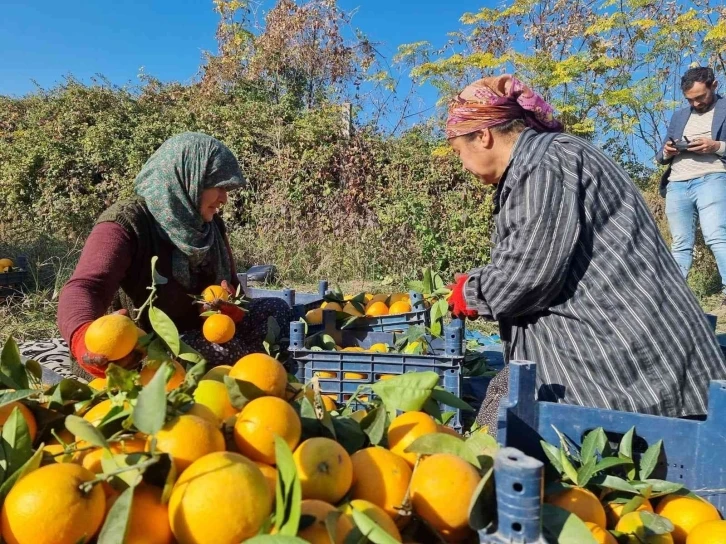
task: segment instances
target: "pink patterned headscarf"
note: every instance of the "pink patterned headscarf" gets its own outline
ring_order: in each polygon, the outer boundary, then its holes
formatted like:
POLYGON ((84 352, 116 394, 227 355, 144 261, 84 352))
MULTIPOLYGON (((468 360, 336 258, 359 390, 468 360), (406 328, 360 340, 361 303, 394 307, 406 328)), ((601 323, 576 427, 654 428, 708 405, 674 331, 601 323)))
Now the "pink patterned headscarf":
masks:
POLYGON ((554 118, 553 109, 542 97, 511 75, 483 78, 467 86, 450 104, 446 130, 448 139, 476 132, 483 129, 503 124, 516 119, 522 119, 527 126, 539 132, 561 132, 564 125, 554 118))

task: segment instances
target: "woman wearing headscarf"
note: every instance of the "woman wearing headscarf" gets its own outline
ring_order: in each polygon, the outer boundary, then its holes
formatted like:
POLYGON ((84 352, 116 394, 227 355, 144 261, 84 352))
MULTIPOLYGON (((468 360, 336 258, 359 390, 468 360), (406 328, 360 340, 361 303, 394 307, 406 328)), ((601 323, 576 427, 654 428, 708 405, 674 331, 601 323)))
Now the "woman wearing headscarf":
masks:
MULTIPOLYGON (((85 332, 91 322, 105 314, 111 306, 124 306, 126 310, 141 307, 150 294, 152 257, 158 256, 156 271, 168 281, 158 286, 155 305, 169 315, 186 341, 206 358, 209 364, 232 364, 244 354, 262 350, 269 316, 275 317, 282 328, 291 320, 291 313, 283 300, 261 299, 250 302, 248 316, 237 325, 235 338, 222 346, 206 342, 200 332, 202 323, 199 307, 190 296, 199 296, 208 285, 219 285, 224 281, 235 287, 238 282, 225 225, 218 212, 227 201, 227 192, 244 186, 245 182, 234 154, 221 142, 205 134, 187 132, 172 137, 163 143, 145 164, 135 180, 135 198, 118 202, 100 216, 86 242, 74 274, 62 290, 59 301, 58 326, 80 368, 94 376, 103 376, 108 360, 88 351, 84 340, 85 332)), ((133 352, 123 364, 131 367, 139 359, 133 352)), ((142 328, 150 326, 143 315, 142 328)))
MULTIPOLYGON (((538 396, 540 400, 674 417, 705 415, 709 380, 726 378, 726 362, 703 311, 682 277, 642 197, 624 170, 590 143, 564 132, 550 105, 513 76, 487 77, 470 85, 451 103, 446 129, 450 145, 459 156, 465 169, 487 184, 495 184, 493 244, 490 263, 458 277, 449 302, 455 315, 499 321, 505 360, 527 360, 537 363, 538 396)), ((477 421, 495 431, 499 400, 507 393, 508 373, 506 369, 491 381, 477 421)))

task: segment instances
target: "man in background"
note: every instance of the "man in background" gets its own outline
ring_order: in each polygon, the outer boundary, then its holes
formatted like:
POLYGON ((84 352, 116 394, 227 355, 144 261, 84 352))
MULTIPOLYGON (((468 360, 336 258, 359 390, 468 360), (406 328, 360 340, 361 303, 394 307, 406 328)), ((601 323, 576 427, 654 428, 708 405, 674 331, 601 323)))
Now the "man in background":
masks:
POLYGON ((668 128, 664 147, 656 158, 659 163, 668 165, 660 184, 661 195, 666 198, 666 213, 672 238, 671 252, 685 278, 688 274, 692 263, 696 231, 696 220, 699 220, 704 240, 713 253, 721 276, 723 298, 722 305, 726 305, 726 101, 716 92, 718 83, 715 79, 713 69, 706 67, 696 67, 688 70, 681 79, 681 88, 690 106, 675 112, 668 128))

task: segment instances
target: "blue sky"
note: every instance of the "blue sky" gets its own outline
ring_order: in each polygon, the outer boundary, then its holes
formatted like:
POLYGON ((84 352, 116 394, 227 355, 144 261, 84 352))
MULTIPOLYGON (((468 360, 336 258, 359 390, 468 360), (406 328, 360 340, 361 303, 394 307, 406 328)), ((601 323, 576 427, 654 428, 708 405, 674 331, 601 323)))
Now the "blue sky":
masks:
MULTIPOLYGON (((69 74, 87 82, 96 74, 101 74, 115 84, 136 83, 141 70, 164 81, 188 82, 197 72, 204 50, 216 51, 215 33, 217 17, 211 0, 165 0, 145 1, 134 0, 98 1, 0 0, 0 95, 20 96, 36 89, 34 81, 44 88, 52 87, 69 74)), ((483 4, 471 2, 447 2, 439 0, 338 0, 344 10, 357 10, 353 23, 375 42, 381 42, 380 51, 391 60, 399 44, 424 40, 440 45, 446 41, 447 33, 460 27, 459 18, 465 11, 477 11, 483 4)), ((422 98, 427 106, 437 98, 431 89, 422 89, 422 98)), ((272 6, 272 0, 264 0, 263 9, 272 6)))

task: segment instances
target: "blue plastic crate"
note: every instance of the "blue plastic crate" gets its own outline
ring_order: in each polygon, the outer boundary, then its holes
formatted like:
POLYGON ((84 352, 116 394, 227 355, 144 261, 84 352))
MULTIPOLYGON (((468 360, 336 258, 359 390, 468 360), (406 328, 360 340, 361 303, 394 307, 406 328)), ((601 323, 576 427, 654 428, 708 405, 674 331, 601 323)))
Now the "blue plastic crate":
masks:
POLYGON ((18 256, 15 260, 15 265, 11 272, 0 272, 0 296, 12 296, 19 293, 24 285, 28 280, 29 276, 28 271, 28 264, 27 257, 23 256, 18 256))
POLYGON ((318 293, 298 293, 293 289, 285 288, 281 290, 274 290, 250 287, 248 283, 247 275, 240 272, 237 276, 242 288, 242 291, 248 299, 271 298, 277 298, 285 300, 293 312, 295 319, 301 319, 310 310, 318 307, 323 303, 323 298, 328 290, 328 282, 324 280, 319 281, 319 288, 318 293))
POLYGON ((544 466, 542 462, 525 454, 514 448, 502 448, 494 458, 494 471, 497 517, 496 527, 493 532, 480 531, 479 536, 481 544, 508 544, 512 543, 527 544, 546 544, 545 540, 541 533, 541 512, 543 489, 544 466))
POLYGON ((726 440, 726 380, 715 380, 710 383, 708 413, 706 421, 698 421, 584 407, 539 401, 535 400, 536 384, 536 365, 530 362, 514 361, 510 363, 509 395, 500 402, 497 438, 503 445, 516 448, 528 455, 545 460, 540 444, 541 439, 554 444, 560 443, 554 427, 578 445, 589 431, 601 427, 615 444, 630 428, 635 427, 633 450, 636 455, 644 453, 649 446, 662 439, 663 447, 660 460, 651 478, 665 479, 681 484, 712 502, 722 514, 726 514, 726 458, 723 451, 726 440))
MULTIPOLYGON (((360 317, 343 327, 347 330, 357 330, 387 332, 400 332, 405 331, 412 326, 429 326, 430 322, 428 309, 424 305, 424 298, 422 294, 415 291, 410 291, 409 296, 411 301, 412 311, 407 313, 381 316, 375 317, 360 317)), ((324 315, 323 323, 320 325, 309 325, 308 330, 310 335, 330 327, 330 323, 336 323, 336 312, 330 311, 328 315, 324 315)), ((317 308, 323 303, 315 305, 317 308)))
MULTIPOLYGON (((430 340, 432 353, 428 355, 331 351, 318 351, 305 348, 305 325, 297 321, 290 324, 290 357, 297 365, 296 378, 306 383, 318 375, 322 393, 336 395, 339 403, 345 403, 357 391, 359 386, 373 384, 386 375, 398 375, 414 371, 434 371, 440 376, 439 385, 459 398, 462 386, 461 367, 464 358, 462 340, 463 329, 460 320, 444 328, 444 337, 430 340), (347 373, 362 373, 362 378, 345 377, 347 373), (321 372, 334 373, 334 377, 320 377, 321 372)), ((379 342, 394 346, 395 336, 390 332, 351 330, 327 330, 326 333, 333 337, 340 347, 360 347, 367 348, 379 342)), ((461 427, 459 411, 451 423, 455 427, 461 427)))

